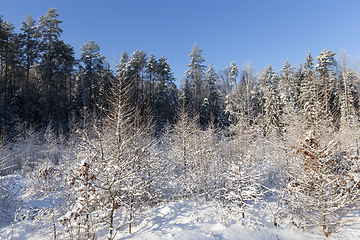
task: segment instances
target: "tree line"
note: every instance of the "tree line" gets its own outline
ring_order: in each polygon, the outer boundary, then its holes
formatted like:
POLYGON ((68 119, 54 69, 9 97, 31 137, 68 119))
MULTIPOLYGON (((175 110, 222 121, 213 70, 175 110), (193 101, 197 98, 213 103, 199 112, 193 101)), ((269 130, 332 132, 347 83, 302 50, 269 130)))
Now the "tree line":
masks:
POLYGON ((143 50, 137 51, 129 55, 124 51, 119 62, 116 66, 116 70, 112 70, 100 52, 100 47, 92 40, 85 43, 80 47, 81 55, 80 59, 76 59, 73 47, 61 39, 61 21, 55 8, 50 8, 46 15, 38 17, 38 25, 29 14, 20 27, 20 33, 16 33, 12 22, 0 20, 0 124, 3 133, 8 134, 14 131, 14 126, 21 122, 25 122, 27 126, 34 125, 43 130, 49 123, 58 131, 68 131, 70 119, 77 119, 83 109, 88 109, 100 116, 107 108, 108 104, 107 95, 109 95, 111 86, 121 77, 123 90, 131 93, 133 106, 137 106, 139 112, 153 116, 153 120, 160 124, 164 124, 173 119, 173 106, 177 95, 177 91, 171 67, 165 56, 158 58, 152 53, 149 57, 143 50))
POLYGON ((188 108, 193 116, 198 115, 200 124, 205 127, 211 122, 222 128, 227 127, 239 114, 250 118, 262 116, 266 122, 267 133, 276 130, 280 133, 287 121, 282 118, 293 111, 300 110, 311 116, 311 110, 314 106, 314 98, 320 98, 327 114, 331 114, 336 122, 354 115, 359 108, 358 95, 358 73, 347 65, 347 55, 341 52, 340 61, 336 63, 333 52, 325 49, 317 58, 317 65, 309 51, 304 62, 293 68, 288 60, 284 63, 278 74, 270 65, 257 74, 251 63, 245 64, 241 70, 234 61, 227 67, 217 72, 214 65, 206 66, 202 50, 195 44, 190 55, 190 62, 182 80, 181 88, 177 88, 170 64, 164 55, 158 59, 152 54, 148 56, 144 50, 137 50, 131 54, 124 52, 113 70, 101 54, 99 46, 91 40, 80 46, 81 56, 79 60, 75 58, 74 47, 60 39, 62 31, 60 26, 62 22, 55 8, 50 8, 46 15, 38 17, 38 26, 29 14, 20 27, 20 33, 14 32, 14 25, 9 21, 0 20, 0 125, 3 133, 7 134, 12 132, 17 123, 25 122, 27 126, 34 125, 43 130, 50 122, 57 132, 67 131, 72 118, 79 119, 80 113, 85 108, 100 116, 108 109, 110 88, 121 79, 122 92, 131 96, 131 107, 135 107, 141 114, 141 122, 153 121, 157 130, 163 129, 164 125, 176 122, 176 111, 181 107, 188 108), (310 91, 317 91, 315 95, 310 91))

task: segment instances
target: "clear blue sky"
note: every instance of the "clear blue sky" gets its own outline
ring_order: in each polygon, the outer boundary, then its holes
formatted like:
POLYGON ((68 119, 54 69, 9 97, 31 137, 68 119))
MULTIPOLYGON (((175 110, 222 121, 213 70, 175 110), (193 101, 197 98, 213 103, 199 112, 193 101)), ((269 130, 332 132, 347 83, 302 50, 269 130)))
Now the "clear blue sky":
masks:
POLYGON ((40 15, 45 15, 49 8, 55 7, 59 17, 64 22, 60 25, 63 30, 62 39, 73 46, 76 52, 76 57, 80 56, 79 46, 89 40, 94 40, 100 47, 102 54, 107 57, 108 62, 113 66, 115 61, 114 54, 119 59, 123 50, 130 54, 136 50, 142 49, 149 55, 153 52, 159 59, 163 53, 168 59, 179 84, 189 62, 189 55, 195 42, 202 49, 206 65, 214 64, 217 71, 229 66, 234 60, 240 68, 245 62, 252 61, 258 73, 266 65, 272 65, 277 72, 288 57, 293 66, 298 66, 299 62, 303 62, 307 52, 311 51, 314 57, 321 51, 326 48, 338 53, 340 49, 346 49, 347 53, 354 60, 360 53, 360 1, 336 0, 304 0, 300 1, 286 0, 223 0, 219 1, 207 0, 133 0, 103 1, 55 0, 0 0, 0 12, 4 20, 10 20, 18 30, 27 13, 37 20, 40 15))

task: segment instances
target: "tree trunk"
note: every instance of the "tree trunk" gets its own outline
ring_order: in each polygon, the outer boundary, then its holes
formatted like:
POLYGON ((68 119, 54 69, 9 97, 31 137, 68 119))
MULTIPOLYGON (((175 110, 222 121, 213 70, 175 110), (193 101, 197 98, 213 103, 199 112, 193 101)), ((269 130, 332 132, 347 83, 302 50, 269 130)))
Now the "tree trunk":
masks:
POLYGON ((25 105, 24 103, 25 111, 25 123, 26 125, 29 124, 28 110, 29 88, 29 80, 30 68, 30 64, 28 59, 27 68, 26 78, 25 89, 25 105))
POLYGON ((324 69, 324 75, 325 91, 325 97, 326 111, 326 115, 328 112, 328 96, 327 81, 327 68, 325 64, 324 69))
POLYGON ((322 219, 323 223, 322 229, 323 227, 323 232, 325 237, 328 237, 328 233, 329 234, 327 230, 326 221, 326 217, 323 213, 322 219))
POLYGON ((111 191, 109 190, 111 201, 111 205, 110 216, 108 217, 110 217, 109 221, 110 219, 109 229, 108 240, 112 240, 113 236, 113 227, 114 229, 113 225, 114 217, 115 205, 115 201, 112 195, 111 196, 111 191))

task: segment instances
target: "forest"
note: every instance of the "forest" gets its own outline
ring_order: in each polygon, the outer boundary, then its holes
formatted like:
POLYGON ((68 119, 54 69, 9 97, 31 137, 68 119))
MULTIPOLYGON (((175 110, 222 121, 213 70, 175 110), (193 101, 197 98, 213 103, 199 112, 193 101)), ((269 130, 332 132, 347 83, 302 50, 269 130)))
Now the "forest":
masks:
POLYGON ((239 68, 235 62, 217 72, 214 65, 206 66, 202 50, 196 43, 189 55, 190 59, 181 86, 176 85, 170 64, 164 55, 159 58, 142 50, 137 50, 130 54, 123 52, 114 69, 101 54, 99 46, 91 40, 80 46, 81 58, 76 60, 74 48, 61 39, 61 21, 54 7, 38 19, 38 25, 29 14, 21 25, 20 33, 16 33, 12 22, 0 20, 0 127, 1 131, 0 180, 0 218, 12 226, 8 238, 15 239, 17 225, 24 221, 35 224, 43 234, 54 239, 98 239, 100 230, 106 230, 106 239, 117 239, 122 232, 132 233, 134 228, 147 218, 147 211, 166 203, 189 199, 198 206, 204 202, 216 205, 218 222, 224 226, 234 220, 246 227, 258 221, 260 212, 269 213, 274 227, 287 225, 307 231, 319 229, 325 238, 354 223, 359 223, 360 178, 359 145, 360 78, 356 67, 350 66, 350 60, 343 49, 338 55, 327 48, 314 57, 311 52, 304 53, 304 62, 293 67, 287 59, 278 73, 269 65, 258 74, 250 62, 239 68), (26 198, 42 201, 42 205, 32 205, 26 198))

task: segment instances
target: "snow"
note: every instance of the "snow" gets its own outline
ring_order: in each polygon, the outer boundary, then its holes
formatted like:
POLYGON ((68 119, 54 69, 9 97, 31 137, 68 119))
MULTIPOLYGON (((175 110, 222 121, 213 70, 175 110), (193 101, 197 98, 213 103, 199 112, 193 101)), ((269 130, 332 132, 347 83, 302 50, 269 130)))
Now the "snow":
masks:
POLYGON ((248 226, 243 226, 241 222, 232 221, 225 226, 219 223, 216 219, 216 213, 217 211, 211 203, 202 202, 201 206, 196 207, 195 203, 188 200, 168 203, 152 210, 152 215, 144 220, 136 227, 131 235, 125 232, 121 233, 119 237, 122 239, 205 239, 252 239, 256 240, 265 239, 278 239, 279 236, 283 236, 286 239, 320 239, 316 237, 309 237, 309 233, 305 233, 295 229, 275 229, 272 227, 268 228, 260 225, 248 226))
POLYGON ((355 182, 359 182, 360 180, 360 174, 356 173, 354 175, 353 173, 354 180, 355 182))
MULTIPOLYGON (((117 234, 115 239, 125 239, 140 240, 151 239, 164 240, 179 239, 183 240, 200 239, 222 239, 259 240, 274 239, 299 240, 304 239, 308 240, 317 239, 360 239, 360 224, 355 224, 349 227, 343 229, 327 238, 323 237, 320 229, 309 232, 284 223, 277 227, 273 226, 271 213, 267 210, 261 212, 260 205, 254 208, 252 217, 256 216, 256 219, 242 219, 231 216, 223 225, 221 219, 221 209, 217 208, 214 203, 202 200, 197 201, 185 200, 179 200, 181 201, 165 203, 157 207, 144 212, 145 218, 138 221, 132 229, 132 234, 129 234, 126 226, 122 227, 117 234)), ((47 205, 46 201, 37 201, 35 196, 23 196, 19 193, 16 198, 23 199, 22 209, 15 208, 10 211, 15 217, 16 212, 20 212, 19 219, 13 225, 14 219, 9 219, 0 223, 0 240, 10 239, 19 240, 52 239, 51 233, 46 233, 41 229, 41 225, 33 222, 31 218, 25 217, 26 213, 32 209, 47 205)), ((97 234, 97 239, 102 240, 107 239, 107 233, 106 229, 100 229, 97 234)), ((21 177, 14 177, 15 189, 22 185, 21 177)), ((60 235, 57 239, 66 239, 66 236, 60 235)), ((277 204, 273 202, 269 204, 277 204)), ((222 214, 229 214, 224 212, 222 214)))

